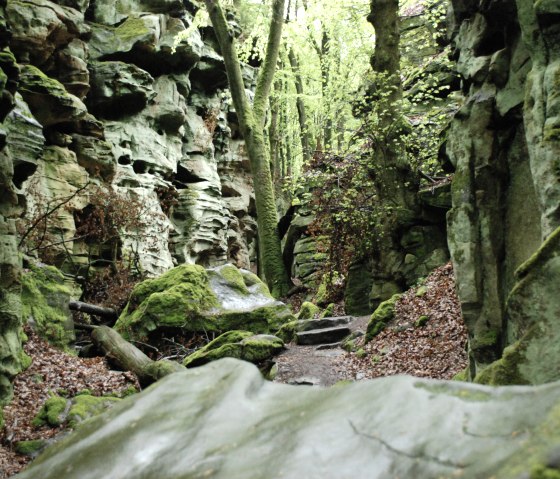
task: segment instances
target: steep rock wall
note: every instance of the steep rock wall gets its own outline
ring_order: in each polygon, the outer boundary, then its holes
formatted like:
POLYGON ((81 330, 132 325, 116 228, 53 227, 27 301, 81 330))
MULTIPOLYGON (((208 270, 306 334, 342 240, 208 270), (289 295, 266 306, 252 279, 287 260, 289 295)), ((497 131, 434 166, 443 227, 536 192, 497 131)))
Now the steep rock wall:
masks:
POLYGON ((448 216, 448 241, 455 269, 464 318, 469 331, 470 375, 483 382, 540 383, 558 379, 558 356, 555 348, 560 332, 555 325, 560 307, 558 300, 559 271, 554 259, 559 249, 552 233, 558 228, 560 137, 556 135, 559 123, 558 96, 560 89, 558 74, 559 11, 552 3, 523 0, 512 2, 478 2, 454 0, 452 4, 451 27, 457 69, 461 76, 465 102, 452 123, 446 150, 456 169, 452 190, 453 207, 448 216), (538 342, 541 353, 527 356, 527 349, 535 348, 538 342))
MULTIPOLYGON (((14 183, 26 200, 26 218, 19 227, 29 241, 28 253, 46 253, 58 266, 73 272, 89 265, 103 266, 108 260, 123 257, 135 258, 144 272, 157 275, 178 263, 187 262, 211 266, 230 260, 247 269, 255 257, 256 225, 253 218, 253 196, 248 163, 225 88, 227 81, 221 57, 216 51, 211 30, 188 29, 197 10, 196 3, 172 1, 113 2, 106 0, 87 1, 11 0, 6 3, 5 21, 11 32, 10 45, 22 70, 14 111, 7 117, 6 128, 10 133, 7 148, 16 159, 14 183), (120 240, 103 245, 84 237, 79 218, 99 201, 100 190, 108 204, 118 202, 124 215, 136 216, 120 228, 120 240), (53 209, 38 245, 28 230, 42 214, 53 209)), ((245 73, 248 89, 254 84, 254 71, 247 66, 245 73)))
MULTIPOLYGON (((18 70, 12 54, 7 48, 8 32, 5 24, 0 17, 0 407, 10 400, 12 395, 11 379, 22 370, 24 357, 21 345, 20 331, 21 325, 21 287, 20 280, 21 268, 20 259, 18 254, 15 221, 18 211, 18 200, 12 180, 14 168, 14 162, 6 147, 7 133, 2 122, 14 105, 14 95, 18 78, 18 70)), ((5 7, 4 3, 0 1, 0 15, 5 7)), ((2 414, 0 409, 0 427, 2 423, 2 414)))

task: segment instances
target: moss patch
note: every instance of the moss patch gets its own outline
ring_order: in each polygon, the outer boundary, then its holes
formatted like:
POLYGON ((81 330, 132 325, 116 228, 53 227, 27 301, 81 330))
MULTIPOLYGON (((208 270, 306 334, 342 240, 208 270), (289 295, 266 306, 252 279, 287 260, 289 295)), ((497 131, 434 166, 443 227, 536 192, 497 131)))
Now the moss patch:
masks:
POLYGON ((55 394, 48 399, 35 417, 32 422, 33 426, 38 427, 46 425, 54 427, 60 426, 65 421, 67 409, 68 400, 55 394))
POLYGON ((525 348, 522 342, 519 341, 504 349, 502 358, 494 362, 477 374, 474 380, 475 383, 491 385, 520 385, 529 384, 529 381, 519 372, 519 365, 525 360, 525 348))
POLYGON ((120 25, 115 29, 115 35, 124 40, 128 40, 148 34, 150 31, 147 27, 144 22, 141 18, 128 17, 127 20, 120 25))
POLYGON ((278 337, 267 335, 255 335, 251 332, 238 330, 225 333, 188 357, 183 362, 184 366, 191 367, 198 366, 226 357, 230 357, 245 360, 256 364, 271 357, 284 348, 284 342, 278 337))
POLYGON ((394 317, 395 309, 395 305, 402 295, 403 294, 394 294, 391 298, 381 303, 372 315, 368 325, 365 340, 367 342, 371 341, 374 337, 380 333, 394 317))
POLYGON ((30 271, 22 276, 22 316, 24 321, 31 322, 38 335, 57 347, 68 349, 69 344, 74 340, 74 334, 70 328, 71 318, 68 306, 68 302, 72 295, 72 290, 64 283, 64 277, 60 271, 50 266, 31 266, 30 271))
POLYGON ((215 271, 211 271, 211 273, 224 279, 228 284, 231 287, 240 293, 244 295, 248 295, 249 291, 245 282, 245 280, 240 270, 232 265, 225 265, 215 271))
POLYGON ((301 320, 308 319, 312 319, 321 312, 321 309, 316 305, 310 302, 304 302, 301 306, 299 313, 297 314, 297 318, 301 320))
POLYGON ((19 454, 29 456, 36 456, 39 452, 45 448, 47 444, 47 440, 29 440, 25 441, 20 441, 16 443, 15 447, 15 451, 19 454))
POLYGON ((196 265, 182 265, 169 271, 158 278, 146 280, 135 287, 132 293, 130 301, 115 325, 115 329, 126 337, 144 337, 159 326, 182 328, 193 331, 217 330, 203 313, 218 305, 217 299, 210 287, 208 275, 203 267, 196 265))
POLYGON ((81 394, 72 399, 72 404, 67 417, 68 425, 70 428, 74 428, 80 423, 103 412, 105 410, 121 400, 121 399, 114 397, 98 397, 85 394, 81 394))

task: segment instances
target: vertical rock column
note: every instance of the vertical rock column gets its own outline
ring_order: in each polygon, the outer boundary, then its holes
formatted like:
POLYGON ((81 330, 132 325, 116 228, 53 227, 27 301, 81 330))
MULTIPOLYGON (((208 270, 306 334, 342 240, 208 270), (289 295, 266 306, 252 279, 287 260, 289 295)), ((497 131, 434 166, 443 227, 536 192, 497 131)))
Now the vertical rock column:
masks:
MULTIPOLYGON (((3 125, 3 121, 15 103, 14 96, 17 84, 18 70, 14 57, 6 47, 9 34, 1 16, 0 21, 0 203, 0 408, 12 398, 12 387, 11 382, 14 376, 22 370, 22 360, 24 356, 21 345, 21 286, 19 280, 21 266, 18 254, 18 247, 14 216, 17 204, 17 198, 12 181, 13 175, 13 164, 11 156, 5 149, 6 135, 3 125)), ((0 14, 5 6, 0 2, 0 14)), ((0 412, 0 425, 2 422, 2 417, 0 412)))

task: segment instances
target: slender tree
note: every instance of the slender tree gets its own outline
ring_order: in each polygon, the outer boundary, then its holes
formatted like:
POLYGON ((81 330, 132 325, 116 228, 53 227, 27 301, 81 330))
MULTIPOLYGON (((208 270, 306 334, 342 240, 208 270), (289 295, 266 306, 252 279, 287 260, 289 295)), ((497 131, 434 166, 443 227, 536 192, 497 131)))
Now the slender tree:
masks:
POLYGON ((250 160, 255 192, 260 255, 263 272, 270 290, 275 297, 285 295, 289 290, 291 283, 282 258, 280 242, 277 228, 278 222, 273 185, 271 176, 269 156, 264 134, 266 110, 276 67, 281 40, 285 0, 274 0, 272 6, 272 14, 264 63, 260 70, 253 105, 250 105, 243 81, 240 62, 237 52, 235 39, 231 34, 219 0, 204 0, 223 56, 234 106, 237 113, 241 132, 245 141, 248 155, 250 160))

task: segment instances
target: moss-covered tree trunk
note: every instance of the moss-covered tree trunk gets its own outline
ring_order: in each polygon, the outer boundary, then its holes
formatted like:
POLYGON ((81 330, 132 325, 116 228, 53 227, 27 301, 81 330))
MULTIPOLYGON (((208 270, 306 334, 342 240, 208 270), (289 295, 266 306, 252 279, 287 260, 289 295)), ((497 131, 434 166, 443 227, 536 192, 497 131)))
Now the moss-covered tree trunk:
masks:
POLYGON ((288 53, 288 57, 293 74, 295 78, 295 86, 297 95, 296 104, 298 115, 298 119, 301 132, 301 140, 304 162, 310 158, 311 154, 311 146, 312 141, 309 134, 309 130, 305 105, 303 98, 304 94, 304 85, 297 56, 291 47, 288 53))
POLYGON ((268 152, 264 135, 265 115, 279 51, 283 20, 285 0, 274 0, 266 56, 258 78, 253 106, 250 105, 245 91, 235 40, 229 31, 224 13, 218 0, 204 0, 217 37, 225 64, 231 94, 250 161, 255 191, 260 254, 262 261, 262 270, 272 294, 276 297, 286 294, 290 287, 290 280, 282 259, 280 240, 277 228, 278 221, 268 152))

